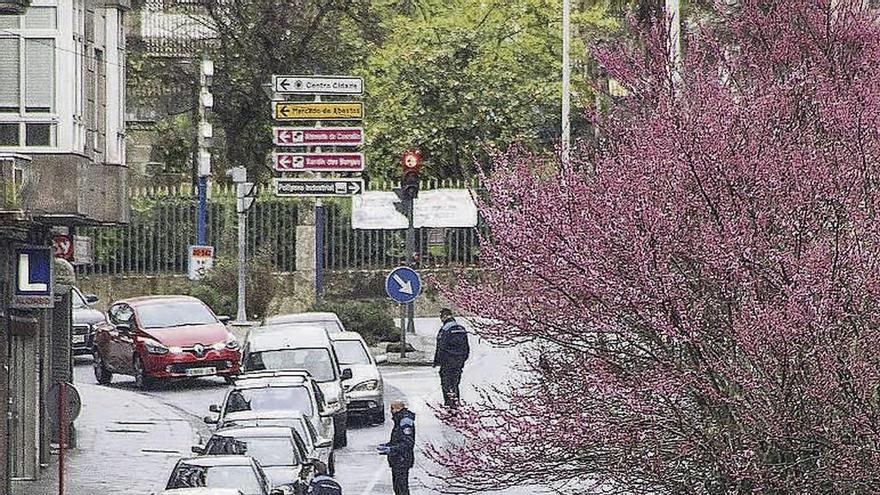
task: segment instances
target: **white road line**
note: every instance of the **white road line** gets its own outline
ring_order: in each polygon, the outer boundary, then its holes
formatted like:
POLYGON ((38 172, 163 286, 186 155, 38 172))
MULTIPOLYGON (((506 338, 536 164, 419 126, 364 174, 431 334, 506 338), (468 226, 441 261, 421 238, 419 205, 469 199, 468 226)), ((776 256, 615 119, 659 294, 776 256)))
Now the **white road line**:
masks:
POLYGON ((380 462, 376 470, 376 474, 374 476, 368 484, 365 489, 362 493, 362 495, 371 495, 373 492, 374 487, 375 487, 383 476, 387 475, 387 470, 382 468, 383 462, 380 462))

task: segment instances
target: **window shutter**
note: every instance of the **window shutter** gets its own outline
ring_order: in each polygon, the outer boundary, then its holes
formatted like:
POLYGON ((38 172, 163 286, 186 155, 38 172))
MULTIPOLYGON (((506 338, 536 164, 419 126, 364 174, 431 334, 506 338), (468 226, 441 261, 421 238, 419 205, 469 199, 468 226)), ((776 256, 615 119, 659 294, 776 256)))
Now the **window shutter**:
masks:
POLYGON ((20 105, 19 97, 20 93, 19 60, 19 43, 17 38, 0 38, 0 83, 0 111, 13 111, 17 113, 20 105))
POLYGON ((53 111, 54 104, 54 74, 55 70, 54 61, 54 39, 25 39, 25 88, 26 92, 25 103, 26 111, 31 112, 48 113, 53 111))

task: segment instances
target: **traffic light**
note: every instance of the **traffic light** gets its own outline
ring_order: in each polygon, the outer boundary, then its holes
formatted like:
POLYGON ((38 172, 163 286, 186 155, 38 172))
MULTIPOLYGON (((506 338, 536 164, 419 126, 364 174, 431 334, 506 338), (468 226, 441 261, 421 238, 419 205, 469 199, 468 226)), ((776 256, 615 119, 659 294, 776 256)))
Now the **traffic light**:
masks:
POLYGON ((409 151, 404 153, 402 161, 403 167, 403 178, 401 188, 404 199, 414 199, 418 197, 420 179, 419 174, 421 162, 421 154, 417 151, 409 151))

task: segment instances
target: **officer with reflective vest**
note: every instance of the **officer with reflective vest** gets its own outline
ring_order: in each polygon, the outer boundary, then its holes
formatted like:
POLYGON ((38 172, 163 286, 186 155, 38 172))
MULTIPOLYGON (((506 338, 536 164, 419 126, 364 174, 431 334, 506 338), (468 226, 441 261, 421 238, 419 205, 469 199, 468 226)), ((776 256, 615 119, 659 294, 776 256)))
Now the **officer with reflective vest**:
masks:
POLYGON ((439 373, 444 402, 447 407, 455 408, 459 406, 460 394, 459 386, 461 380, 462 370, 470 352, 467 330, 454 319, 452 311, 447 308, 443 308, 440 313, 440 317, 443 324, 437 336, 437 346, 434 359, 434 367, 440 366, 439 373))
POLYGON ((315 471, 315 475, 310 484, 306 493, 308 495, 341 495, 342 491, 341 486, 331 477, 327 474, 328 470, 326 465, 322 462, 318 460, 313 460, 312 464, 315 471))
POLYGON ((414 464, 415 426, 415 414, 408 410, 402 400, 393 400, 390 407, 394 424, 389 443, 378 445, 379 454, 387 455, 392 474, 393 489, 395 495, 409 495, 409 472, 414 464))

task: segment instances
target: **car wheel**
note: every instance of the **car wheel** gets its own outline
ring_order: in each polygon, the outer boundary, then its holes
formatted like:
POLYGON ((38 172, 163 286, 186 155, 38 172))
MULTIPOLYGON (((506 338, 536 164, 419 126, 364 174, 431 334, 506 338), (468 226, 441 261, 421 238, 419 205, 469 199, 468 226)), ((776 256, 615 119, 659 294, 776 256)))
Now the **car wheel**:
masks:
POLYGON ((334 446, 335 448, 339 448, 347 446, 347 421, 345 415, 339 415, 334 421, 334 431, 335 429, 334 446))
POLYGON ((149 377, 146 374, 143 363, 140 357, 136 355, 133 362, 135 382, 136 387, 142 390, 147 390, 151 388, 153 384, 153 380, 149 377))
POLYGON ((93 352, 93 365, 94 373, 97 383, 101 385, 107 385, 111 383, 113 375, 105 366, 103 359, 96 348, 93 352))
POLYGON ((335 474, 335 455, 331 454, 328 460, 328 472, 331 477, 336 475, 335 474))

